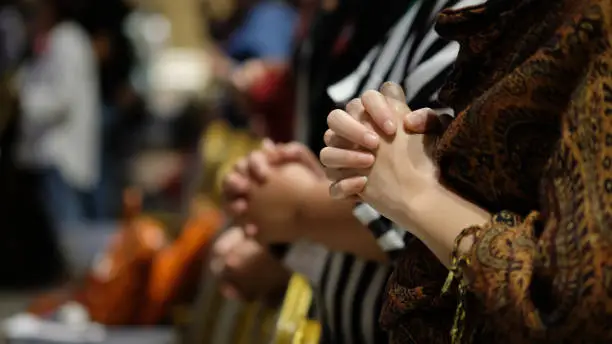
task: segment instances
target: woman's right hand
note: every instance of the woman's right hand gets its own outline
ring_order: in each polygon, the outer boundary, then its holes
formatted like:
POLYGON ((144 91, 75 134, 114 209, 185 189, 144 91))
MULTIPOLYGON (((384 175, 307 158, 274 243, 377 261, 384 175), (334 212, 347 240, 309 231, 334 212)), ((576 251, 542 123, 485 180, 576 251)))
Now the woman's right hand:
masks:
POLYGON ((405 104, 405 95, 401 87, 397 84, 388 82, 381 87, 380 93, 371 91, 363 94, 361 98, 354 99, 346 106, 346 111, 336 110, 332 111, 328 117, 328 125, 332 128, 326 131, 324 138, 327 147, 322 150, 321 155, 332 168, 327 169, 328 178, 332 180, 339 180, 335 189, 345 190, 337 197, 349 198, 357 195, 365 186, 365 179, 357 177, 351 178, 345 171, 369 169, 374 161, 370 153, 377 150, 381 140, 379 133, 388 137, 395 135, 395 131, 388 135, 392 128, 399 124, 397 119, 393 119, 396 113, 403 113, 401 123, 407 132, 417 134, 433 133, 442 130, 450 121, 450 116, 438 116, 433 110, 426 108, 413 111, 405 104), (385 98, 389 98, 394 101, 386 101, 385 98), (368 111, 364 106, 364 101, 367 105, 368 111))

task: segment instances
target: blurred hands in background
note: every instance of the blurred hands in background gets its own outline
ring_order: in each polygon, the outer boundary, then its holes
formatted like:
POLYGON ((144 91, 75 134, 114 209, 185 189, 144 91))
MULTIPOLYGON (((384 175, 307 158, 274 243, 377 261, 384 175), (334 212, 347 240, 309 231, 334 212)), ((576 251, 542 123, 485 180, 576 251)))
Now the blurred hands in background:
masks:
POLYGON ((314 184, 325 178, 324 172, 316 157, 308 148, 299 143, 275 144, 266 139, 261 149, 253 152, 235 165, 234 170, 226 176, 223 185, 223 194, 227 212, 242 224, 247 235, 263 243, 276 243, 293 242, 299 238, 296 224, 299 208, 303 197, 314 184))
POLYGON ((262 298, 273 304, 281 299, 290 277, 290 272, 283 267, 281 263, 270 254, 267 249, 252 239, 246 237, 244 231, 238 227, 232 227, 219 237, 213 246, 213 255, 210 261, 210 267, 215 277, 219 279, 221 293, 227 298, 249 301, 262 298))

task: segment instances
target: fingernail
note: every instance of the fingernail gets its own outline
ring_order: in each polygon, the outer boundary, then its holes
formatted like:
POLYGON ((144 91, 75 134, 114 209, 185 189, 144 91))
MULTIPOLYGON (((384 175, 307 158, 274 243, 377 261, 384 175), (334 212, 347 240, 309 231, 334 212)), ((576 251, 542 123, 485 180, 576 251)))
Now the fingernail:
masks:
POLYGON ((372 154, 364 153, 363 153, 359 155, 359 158, 358 158, 363 165, 369 167, 374 164, 375 158, 372 154))
POLYGON ((359 195, 364 192, 367 184, 368 178, 367 176, 360 176, 356 181, 357 183, 353 185, 354 189, 352 191, 354 195, 359 195))
POLYGON ((337 183, 335 183, 331 185, 329 189, 330 197, 333 199, 338 199, 342 198, 341 195, 339 188, 337 187, 337 183))
POLYGON ((366 183, 367 185, 368 177, 366 176, 362 176, 361 179, 363 181, 364 187, 365 188, 366 183))
POLYGON ((418 122, 419 122, 417 117, 412 114, 414 113, 409 113, 411 114, 406 115, 405 120, 408 125, 412 127, 418 124, 418 122))
POLYGON ((422 114, 418 112, 412 112, 406 116, 406 121, 408 125, 411 129, 418 130, 423 124, 424 116, 420 115, 422 114))
POLYGON ((381 87, 381 93, 382 93, 386 96, 393 98, 400 101, 405 101, 402 88, 397 84, 392 82, 385 82, 381 87))
POLYGON ((377 148, 379 141, 378 135, 372 132, 369 132, 364 135, 364 143, 366 146, 367 147, 373 149, 377 148))
POLYGON ((394 122, 390 120, 389 120, 384 123, 383 128, 386 133, 390 135, 394 134, 396 131, 396 126, 394 122))

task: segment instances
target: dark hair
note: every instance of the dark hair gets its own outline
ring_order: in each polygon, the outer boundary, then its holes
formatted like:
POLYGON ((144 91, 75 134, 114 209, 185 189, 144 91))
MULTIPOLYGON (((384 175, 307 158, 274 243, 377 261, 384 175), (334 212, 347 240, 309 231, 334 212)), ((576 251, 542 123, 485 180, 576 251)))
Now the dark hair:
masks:
POLYGON ((92 37, 104 36, 110 43, 110 55, 106 61, 100 65, 100 77, 102 94, 105 100, 111 99, 118 87, 126 83, 129 78, 132 69, 135 63, 135 54, 131 43, 123 30, 123 23, 126 17, 130 13, 130 9, 122 0, 90 0, 86 1, 80 0, 89 4, 83 14, 83 20, 82 24, 92 37))
POLYGON ((82 5, 78 5, 85 1, 73 0, 41 0, 41 5, 47 7, 52 10, 55 17, 55 20, 59 22, 69 20, 77 20, 78 18, 79 10, 82 5))

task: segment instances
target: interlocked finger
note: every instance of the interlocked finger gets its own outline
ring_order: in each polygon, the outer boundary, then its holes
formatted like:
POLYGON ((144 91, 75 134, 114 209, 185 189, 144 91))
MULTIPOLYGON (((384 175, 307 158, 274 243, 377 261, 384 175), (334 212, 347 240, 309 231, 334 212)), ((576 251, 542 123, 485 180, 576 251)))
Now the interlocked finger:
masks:
POLYGON ((356 177, 361 177, 366 176, 370 173, 370 169, 344 169, 326 168, 325 172, 328 179, 333 182, 345 179, 356 177))
POLYGON ((355 98, 353 99, 347 103, 346 108, 346 112, 352 117, 359 121, 363 120, 365 116, 365 109, 362 102, 360 98, 355 98))
POLYGON ((345 179, 332 183, 330 186, 329 193, 332 198, 337 199, 351 198, 359 194, 365 189, 367 181, 367 177, 355 177, 351 178, 345 179))
POLYGON ((333 111, 328 115, 327 122, 328 126, 335 134, 352 143, 365 148, 373 150, 378 147, 379 139, 377 135, 363 124, 346 112, 338 109, 333 111))
POLYGON ((395 112, 396 116, 401 116, 411 112, 410 108, 406 102, 406 96, 401 86, 395 83, 387 82, 381 86, 380 90, 381 94, 385 97, 390 108, 395 112))
POLYGON ((324 141, 327 146, 331 147, 347 149, 357 149, 358 145, 350 141, 339 136, 332 130, 328 129, 324 135, 324 141))
POLYGON ((277 145, 271 140, 267 138, 266 138, 262 140, 261 150, 269 161, 273 163, 277 163, 280 159, 280 155, 278 152, 277 145))
POLYGON ((249 155, 248 161, 249 167, 249 171, 253 177, 260 181, 260 182, 264 182, 269 174, 270 167, 267 158, 263 152, 259 151, 255 151, 249 155))
POLYGON ((248 178, 238 173, 234 172, 230 172, 223 180, 222 189, 223 189, 224 197, 227 199, 232 199, 236 197, 239 197, 249 192, 250 184, 248 178))
POLYGON ((235 163, 234 167, 234 171, 242 175, 247 176, 248 174, 248 157, 243 157, 235 163))
POLYGON ((323 165, 329 168, 361 169, 367 168, 371 167, 374 162, 374 156, 370 153, 358 151, 329 147, 324 147, 320 153, 320 160, 323 165))

